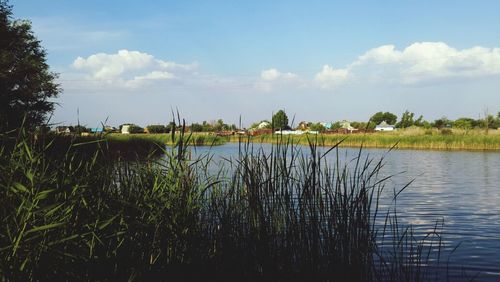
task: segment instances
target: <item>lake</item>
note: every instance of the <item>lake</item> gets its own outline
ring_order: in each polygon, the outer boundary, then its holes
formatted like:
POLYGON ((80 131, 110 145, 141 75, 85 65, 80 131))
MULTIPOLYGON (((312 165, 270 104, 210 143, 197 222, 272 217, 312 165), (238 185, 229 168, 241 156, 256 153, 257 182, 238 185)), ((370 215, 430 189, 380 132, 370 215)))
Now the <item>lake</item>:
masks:
MULTIPOLYGON (((381 171, 387 175, 394 175, 386 184, 385 197, 380 208, 386 208, 391 202, 393 191, 397 191, 410 181, 415 181, 397 197, 397 206, 400 225, 412 225, 417 236, 433 230, 437 222, 442 221, 444 225, 441 232, 444 244, 440 262, 446 266, 452 278, 474 278, 481 281, 500 281, 500 153, 496 152, 433 151, 413 150, 394 150, 388 153, 386 149, 363 149, 362 154, 375 158, 385 155, 385 166, 381 171)), ((231 143, 221 146, 196 148, 193 154, 198 155, 209 153, 214 156, 213 162, 217 168, 228 158, 235 158, 238 154, 238 143, 231 143)), ((357 156, 359 149, 351 148, 340 148, 337 153, 340 160, 347 164, 357 156)), ((261 148, 268 152, 272 146, 268 144, 255 144, 253 148, 261 148)), ((338 158, 334 149, 328 157, 332 162, 338 158)), ((310 150, 306 147, 300 147, 305 154, 310 150)))

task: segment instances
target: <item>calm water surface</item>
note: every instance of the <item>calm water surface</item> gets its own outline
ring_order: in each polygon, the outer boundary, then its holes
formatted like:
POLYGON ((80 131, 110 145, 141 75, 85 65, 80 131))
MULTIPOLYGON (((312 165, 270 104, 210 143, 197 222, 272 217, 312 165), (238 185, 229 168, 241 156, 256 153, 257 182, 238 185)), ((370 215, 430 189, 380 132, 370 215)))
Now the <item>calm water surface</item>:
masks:
MULTIPOLYGON (((401 189, 408 181, 415 180, 397 199, 397 207, 400 223, 404 225, 412 224, 416 234, 425 234, 433 229, 438 220, 444 220, 442 232, 444 244, 441 260, 446 265, 449 259, 448 269, 452 275, 452 279, 465 275, 470 278, 478 275, 475 281, 500 281, 500 153, 493 152, 424 151, 420 150, 395 150, 386 155, 383 171, 386 175, 399 173, 386 183, 386 193, 401 189)), ((223 158, 236 158, 238 154, 238 144, 231 143, 222 146, 212 147, 198 147, 195 154, 213 153, 215 163, 221 162, 223 158)), ((358 153, 358 149, 339 148, 339 158, 348 164, 358 153)), ((388 151, 384 149, 364 149, 362 153, 378 159, 388 151)), ((269 151, 270 145, 266 144, 253 146, 269 151)), ((329 154, 332 161, 336 158, 336 152, 329 154)), ((308 154, 308 148, 302 147, 304 153, 308 154)))

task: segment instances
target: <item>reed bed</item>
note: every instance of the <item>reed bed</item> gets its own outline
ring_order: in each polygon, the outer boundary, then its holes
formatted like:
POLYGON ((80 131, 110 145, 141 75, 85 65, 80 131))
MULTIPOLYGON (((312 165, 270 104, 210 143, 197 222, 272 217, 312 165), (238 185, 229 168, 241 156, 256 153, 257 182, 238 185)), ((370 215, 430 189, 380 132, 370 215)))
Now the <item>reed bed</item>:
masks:
MULTIPOLYGON (((429 135, 412 135, 392 133, 351 134, 317 135, 318 144, 322 146, 331 146, 337 144, 340 140, 344 140, 340 146, 351 147, 359 147, 361 146, 375 148, 390 148, 397 143, 397 148, 402 149, 419 149, 442 150, 500 150, 500 135, 497 134, 483 135, 444 134, 431 132, 429 135)), ((263 135, 249 138, 250 142, 254 142, 269 143, 276 142, 277 139, 271 135, 263 135)), ((304 145, 308 145, 308 138, 316 138, 311 136, 309 137, 301 135, 299 136, 289 136, 297 143, 304 145)), ((230 140, 236 143, 238 139, 234 138, 230 140)))
POLYGON ((108 157, 103 142, 92 142, 98 145, 91 154, 80 155, 79 148, 90 144, 73 143, 65 153, 55 156, 50 152, 55 143, 33 138, 22 133, 0 149, 0 279, 29 281, 78 280, 91 281, 95 280, 252 281, 402 281, 419 281, 434 277, 427 266, 434 262, 431 258, 440 239, 439 231, 420 239, 414 236, 411 227, 398 225, 395 209, 379 210, 379 200, 388 177, 380 175, 384 163, 383 159, 375 160, 363 155, 361 148, 353 166, 343 165, 339 162, 332 166, 326 160, 327 155, 336 151, 337 143, 327 151, 319 150, 317 141, 309 140, 310 151, 306 154, 299 152, 295 138, 281 138, 269 153, 253 147, 248 141, 240 143, 240 152, 213 173, 210 169, 211 155, 205 155, 193 160, 188 160, 190 136, 181 131, 171 149, 164 149, 165 158, 128 161, 108 157))
MULTIPOLYGON (((164 133, 162 134, 110 134, 106 135, 106 139, 114 142, 119 143, 125 144, 129 142, 143 142, 141 141, 149 142, 147 141, 158 143, 158 144, 173 145, 178 141, 179 135, 175 135, 173 141, 171 134, 164 133)), ((184 136, 189 137, 187 144, 190 146, 211 146, 222 145, 226 143, 229 139, 227 137, 211 135, 193 134, 187 134, 184 136)))

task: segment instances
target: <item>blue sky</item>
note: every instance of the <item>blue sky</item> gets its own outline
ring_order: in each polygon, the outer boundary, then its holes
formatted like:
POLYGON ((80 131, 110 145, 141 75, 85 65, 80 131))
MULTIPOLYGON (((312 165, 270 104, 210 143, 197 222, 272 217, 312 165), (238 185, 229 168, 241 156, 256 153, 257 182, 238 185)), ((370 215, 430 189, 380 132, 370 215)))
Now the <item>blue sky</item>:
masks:
POLYGON ((445 116, 452 118, 482 115, 486 109, 493 114, 500 109, 500 1, 146 1, 11 1, 15 18, 30 19, 36 34, 48 52, 48 59, 52 69, 59 73, 63 89, 53 121, 67 124, 76 122, 78 107, 81 120, 89 126, 95 126, 106 119, 113 125, 128 122, 141 124, 166 123, 170 118, 172 109, 177 109, 190 123, 221 118, 235 124, 241 114, 244 125, 270 117, 273 111, 284 109, 298 121, 366 120, 377 111, 391 111, 399 115, 407 109, 430 120, 445 116))

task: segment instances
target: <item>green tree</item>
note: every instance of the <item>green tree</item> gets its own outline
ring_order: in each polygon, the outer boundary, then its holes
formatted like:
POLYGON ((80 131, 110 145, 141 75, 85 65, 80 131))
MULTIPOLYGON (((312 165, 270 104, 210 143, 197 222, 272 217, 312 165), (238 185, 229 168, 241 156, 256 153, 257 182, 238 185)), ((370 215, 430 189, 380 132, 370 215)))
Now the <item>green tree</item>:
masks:
POLYGON ((309 128, 311 129, 309 130, 315 131, 322 132, 326 130, 326 129, 322 124, 318 122, 319 123, 312 123, 309 128))
POLYGON ((0 0, 0 131, 18 128, 24 123, 25 127, 31 130, 43 124, 54 109, 54 102, 49 99, 57 97, 61 90, 55 81, 57 74, 49 71, 49 67, 46 62, 46 51, 41 47, 40 42, 33 34, 30 21, 12 19, 12 8, 6 1, 0 0))
POLYGON ((166 133, 167 131, 167 127, 163 125, 149 125, 146 127, 149 133, 166 133))
POLYGON ((341 122, 337 121, 338 122, 333 123, 331 129, 334 130, 340 129, 342 126, 341 122))
POLYGON ((273 115, 272 120, 272 126, 275 128, 279 129, 283 129, 288 127, 288 118, 286 114, 283 110, 279 110, 276 114, 273 115))
POLYGON ((397 118, 397 116, 396 115, 389 112, 376 112, 369 120, 377 125, 384 121, 389 124, 393 125, 396 124, 397 118))
POLYGON ((144 133, 144 129, 141 127, 137 125, 133 124, 131 124, 129 128, 129 133, 144 133))
POLYGON ((452 121, 450 121, 447 117, 443 116, 442 118, 438 119, 433 122, 432 126, 437 128, 440 129, 444 127, 450 127, 452 125, 452 121))
POLYGON ((201 124, 197 123, 192 123, 190 127, 191 132, 202 132, 203 130, 203 126, 201 124))
POLYGON ((473 126, 474 120, 470 118, 459 118, 453 122, 453 127, 465 130, 469 130, 473 128, 473 126))
POLYGON ((424 122, 425 122, 423 118, 423 115, 421 115, 414 121, 413 125, 420 127, 423 127, 424 126, 424 122))
POLYGON ((488 114, 484 120, 484 127, 487 127, 489 129, 497 129, 498 127, 497 123, 496 125, 496 120, 494 116, 490 114, 489 115, 488 114))
POLYGON ((411 126, 414 125, 414 113, 410 112, 407 109, 402 115, 401 120, 397 125, 398 128, 406 128, 411 126))
POLYGON ((171 121, 166 127, 167 132, 168 134, 171 130, 175 130, 177 126, 175 123, 176 122, 171 121))
POLYGON ((219 131, 228 130, 229 128, 229 126, 228 125, 224 123, 222 119, 218 119, 214 125, 213 127, 215 131, 219 131))

